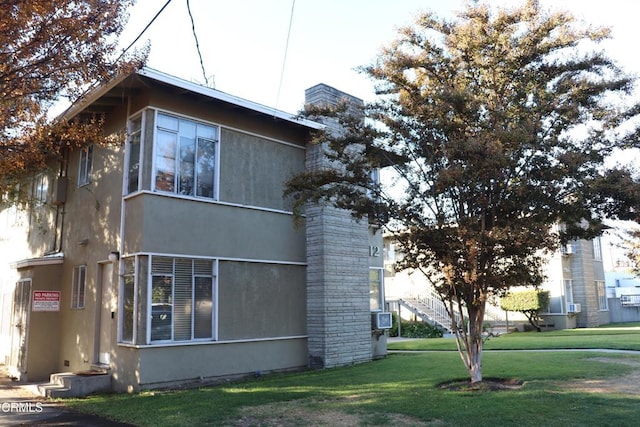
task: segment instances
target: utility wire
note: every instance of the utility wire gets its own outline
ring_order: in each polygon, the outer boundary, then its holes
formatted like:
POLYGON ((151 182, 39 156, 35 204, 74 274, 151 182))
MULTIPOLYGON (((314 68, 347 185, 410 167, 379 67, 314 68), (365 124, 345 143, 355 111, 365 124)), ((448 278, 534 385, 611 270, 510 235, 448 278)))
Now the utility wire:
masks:
POLYGON ((276 100, 274 111, 274 116, 277 109, 279 102, 283 80, 287 57, 289 44, 294 14, 295 0, 292 0, 292 4, 291 8, 289 25, 288 30, 285 47, 281 71, 280 78, 276 100))
MULTIPOLYGON (((114 61, 114 64, 118 62, 125 54, 142 36, 164 10, 170 3, 173 0, 167 0, 167 1, 164 5, 156 14, 151 20, 139 34, 122 52, 118 58, 114 61)), ((188 5, 188 0, 187 3, 188 5)))
POLYGON ((195 43, 199 59, 204 80, 207 87, 209 87, 209 83, 206 74, 202 56, 195 28, 194 19, 190 8, 190 4, 189 0, 186 0, 187 9, 191 21, 192 31, 195 41, 195 43))

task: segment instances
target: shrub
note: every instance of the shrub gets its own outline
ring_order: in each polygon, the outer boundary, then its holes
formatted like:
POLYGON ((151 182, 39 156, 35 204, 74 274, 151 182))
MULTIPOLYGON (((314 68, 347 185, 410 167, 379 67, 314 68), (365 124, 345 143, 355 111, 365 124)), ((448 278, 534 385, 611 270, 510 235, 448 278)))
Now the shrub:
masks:
MULTIPOLYGON (((401 328, 402 337, 409 338, 441 338, 443 335, 443 330, 437 327, 421 321, 402 321, 401 328)), ((389 332, 389 336, 394 337, 398 337, 398 318, 396 313, 392 313, 393 325, 389 332)))
POLYGON ((549 292, 535 289, 529 289, 516 292, 512 292, 501 298, 500 306, 503 310, 510 311, 516 311, 524 313, 531 325, 539 332, 542 331, 539 322, 540 317, 538 313, 547 307, 549 300, 549 292))

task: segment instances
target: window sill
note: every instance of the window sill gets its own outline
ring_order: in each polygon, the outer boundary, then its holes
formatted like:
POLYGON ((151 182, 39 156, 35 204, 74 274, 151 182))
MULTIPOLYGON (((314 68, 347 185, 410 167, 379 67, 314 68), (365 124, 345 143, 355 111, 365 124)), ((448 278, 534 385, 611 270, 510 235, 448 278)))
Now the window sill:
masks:
MULTIPOLYGON (((128 200, 143 195, 150 195, 175 199, 184 200, 202 203, 225 206, 268 212, 282 214, 291 216, 295 214, 291 211, 251 205, 237 204, 239 203, 226 202, 214 199, 180 195, 179 194, 156 191, 143 190, 124 195, 124 200, 128 200)), ((305 218, 305 215, 301 216, 305 218)))
POLYGON ((171 347, 198 346, 203 345, 214 345, 237 344, 260 342, 293 340, 304 339, 308 338, 307 334, 298 336, 276 337, 249 339, 217 341, 215 340, 188 341, 178 342, 159 342, 155 344, 135 344, 123 342, 119 342, 117 345, 121 347, 141 349, 147 349, 171 347))

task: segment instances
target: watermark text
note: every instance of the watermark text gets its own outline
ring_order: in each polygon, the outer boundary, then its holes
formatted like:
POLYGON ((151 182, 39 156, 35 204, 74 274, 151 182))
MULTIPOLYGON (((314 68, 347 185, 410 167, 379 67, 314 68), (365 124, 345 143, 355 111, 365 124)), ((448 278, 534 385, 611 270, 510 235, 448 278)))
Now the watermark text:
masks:
POLYGON ((0 403, 0 413, 41 413, 44 408, 42 402, 18 401, 20 402, 4 402, 0 403))

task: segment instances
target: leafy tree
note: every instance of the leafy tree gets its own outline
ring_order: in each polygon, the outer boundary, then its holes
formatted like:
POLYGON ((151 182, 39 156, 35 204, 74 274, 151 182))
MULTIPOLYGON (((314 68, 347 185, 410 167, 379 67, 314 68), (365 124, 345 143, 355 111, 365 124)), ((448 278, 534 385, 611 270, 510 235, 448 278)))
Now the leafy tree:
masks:
MULTIPOLYGON (((640 276, 640 228, 637 222, 627 222, 622 224, 616 224, 614 234, 619 240, 616 246, 620 249, 624 251, 626 256, 630 262, 628 266, 630 271, 639 276, 640 276)), ((617 264, 616 267, 620 267, 617 264)))
POLYGON ((541 327, 539 323, 540 318, 539 315, 540 311, 547 307, 549 300, 549 295, 548 291, 530 289, 528 290, 521 290, 517 292, 510 292, 501 298, 500 303, 500 307, 506 311, 515 311, 523 313, 527 318, 530 324, 539 332, 541 331, 541 327))
POLYGON ((596 47, 609 36, 609 30, 582 26, 570 14, 543 12, 536 1, 530 0, 514 9, 497 10, 472 1, 451 23, 427 13, 419 17, 414 26, 400 29, 398 39, 382 51, 375 63, 361 69, 377 82, 377 100, 364 108, 363 116, 350 115, 347 108, 307 109, 308 117, 332 116, 344 128, 342 132, 321 132, 315 140, 326 145, 326 155, 341 166, 301 174, 289 181, 286 193, 294 195, 299 211, 308 203, 330 203, 339 208, 351 209, 356 217, 369 217, 396 234, 403 258, 398 267, 422 270, 449 308, 464 319, 454 327, 460 354, 472 382, 481 382, 483 319, 488 298, 502 295, 515 286, 538 286, 543 280, 541 269, 547 253, 569 239, 594 237, 602 231, 602 214, 628 218, 638 214, 638 199, 628 200, 611 191, 616 180, 638 187, 629 170, 606 171, 602 163, 614 148, 631 146, 636 130, 621 132, 619 127, 638 111, 638 105, 619 103, 631 93, 634 81, 596 47), (394 172, 386 185, 378 186, 370 171, 386 165, 394 172))
POLYGON ((633 270, 635 274, 640 276, 640 231, 634 231, 633 233, 634 239, 629 248, 627 256, 630 258, 633 263, 633 270))
POLYGON ((64 147, 76 147, 101 140, 101 121, 98 116, 80 123, 71 123, 63 120, 51 121, 46 118, 47 109, 55 102, 66 98, 74 102, 91 83, 102 81, 120 72, 126 72, 140 65, 144 58, 144 53, 137 53, 115 60, 117 41, 127 17, 126 10, 134 0, 111 1, 101 0, 1 0, 0 5, 0 119, 0 195, 5 194, 26 176, 43 167, 49 158, 57 156, 64 147))

